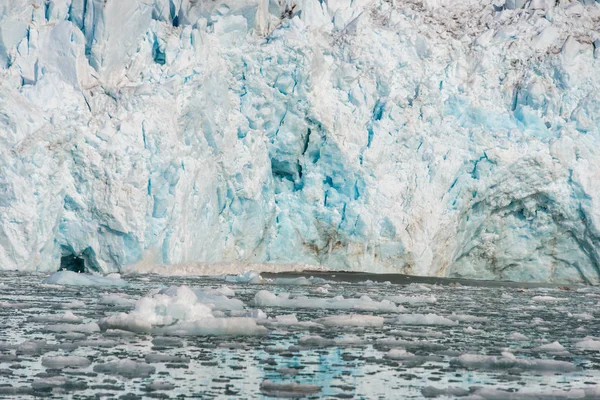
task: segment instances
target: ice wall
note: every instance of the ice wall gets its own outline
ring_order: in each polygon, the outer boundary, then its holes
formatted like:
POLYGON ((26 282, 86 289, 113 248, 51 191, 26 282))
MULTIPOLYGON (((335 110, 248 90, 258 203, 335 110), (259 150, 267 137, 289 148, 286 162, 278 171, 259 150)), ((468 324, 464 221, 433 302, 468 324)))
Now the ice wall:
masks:
POLYGON ((62 256, 81 256, 89 269, 110 272, 133 264, 235 261, 318 264, 336 268, 492 279, 600 282, 600 191, 600 3, 594 1, 516 0, 225 0, 0 0, 0 269, 58 270, 62 256))

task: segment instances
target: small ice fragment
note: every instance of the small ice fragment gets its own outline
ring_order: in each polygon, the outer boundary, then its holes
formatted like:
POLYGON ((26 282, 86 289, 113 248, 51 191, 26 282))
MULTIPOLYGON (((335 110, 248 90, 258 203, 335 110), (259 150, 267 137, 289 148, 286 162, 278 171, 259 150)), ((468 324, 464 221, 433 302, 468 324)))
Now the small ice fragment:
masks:
POLYGON ((433 304, 437 302, 436 297, 432 295, 428 296, 410 296, 397 295, 393 296, 387 296, 384 298, 395 303, 402 304, 433 304))
POLYGON ((120 276, 111 276, 112 274, 106 277, 98 275, 86 274, 69 271, 59 271, 46 278, 43 282, 48 284, 82 286, 118 286, 122 287, 127 285, 127 282, 121 279, 120 276))
POLYGON ((56 356, 52 357, 46 357, 42 358, 42 366, 53 369, 74 368, 83 368, 87 367, 91 365, 91 361, 87 357, 73 356, 56 356))
POLYGON ((87 324, 59 324, 49 325, 43 328, 45 331, 52 332, 73 332, 90 333, 99 332, 100 328, 97 324, 92 322, 87 324))
POLYGON ((34 322, 54 322, 75 323, 80 323, 82 320, 69 311, 67 311, 63 314, 43 315, 30 317, 30 320, 34 322))
POLYGON ((177 356, 165 354, 154 353, 152 354, 146 354, 145 359, 146 363, 171 363, 186 364, 190 362, 190 358, 182 356, 177 356))
POLYGON ((255 295, 254 304, 258 306, 271 307, 294 308, 319 309, 336 309, 370 311, 395 312, 399 312, 403 310, 402 306, 397 306, 393 303, 387 300, 383 300, 380 302, 375 301, 366 296, 360 298, 346 299, 341 296, 337 296, 333 298, 320 298, 301 296, 290 298, 290 293, 281 293, 277 295, 265 290, 261 290, 255 295))
POLYGON ((156 369, 155 367, 146 363, 139 363, 132 360, 121 360, 117 361, 94 365, 94 372, 112 375, 122 376, 126 378, 143 378, 148 377, 155 373, 156 369))
POLYGON ((589 337, 585 337, 584 339, 576 343, 575 346, 578 350, 596 351, 600 351, 600 341, 598 340, 594 340, 593 338, 589 337))
POLYGON ((249 271, 242 274, 235 276, 226 276, 225 279, 226 282, 239 283, 260 284, 264 282, 264 280, 258 272, 253 271, 249 271))
POLYGON ((513 332, 509 337, 509 339, 516 341, 526 341, 530 339, 525 335, 522 334, 518 332, 513 332))
POLYGON ((366 315, 354 314, 349 314, 347 315, 338 315, 325 317, 318 319, 318 322, 325 326, 336 327, 382 327, 384 322, 384 317, 366 315))
POLYGON ((312 283, 310 280, 304 277, 298 277, 296 278, 275 278, 273 282, 274 284, 279 285, 297 285, 302 286, 311 285, 312 283))
POLYGON ((310 384, 288 383, 276 383, 269 380, 266 380, 261 383, 260 388, 261 392, 267 396, 286 398, 294 398, 305 397, 309 395, 318 394, 321 390, 321 386, 310 384))
POLYGON ((219 295, 229 297, 235 297, 235 291, 227 286, 226 287, 225 285, 218 288, 211 289, 207 289, 203 290, 205 294, 214 295, 219 295))
POLYGON ((384 356, 385 358, 398 360, 399 359, 406 359, 404 358, 414 357, 414 354, 406 351, 406 349, 402 348, 391 348, 384 356))
POLYGON ((99 304, 107 305, 111 305, 119 307, 133 307, 137 301, 134 299, 130 299, 127 295, 119 293, 111 293, 106 295, 105 295, 99 300, 99 304))
POLYGON ((458 321, 454 321, 450 319, 434 314, 430 313, 428 314, 402 314, 397 317, 394 321, 398 324, 405 325, 445 325, 447 326, 458 325, 458 321))
POLYGON ((557 341, 551 343, 539 346, 533 349, 534 351, 541 352, 564 352, 565 348, 557 341))
POLYGON ((565 298, 560 298, 549 296, 535 296, 531 298, 532 301, 541 302, 553 302, 566 301, 569 299, 565 298))
POLYGON ((169 391, 175 389, 175 385, 171 383, 167 382, 152 382, 143 389, 146 391, 150 391, 148 392, 157 391, 169 391))

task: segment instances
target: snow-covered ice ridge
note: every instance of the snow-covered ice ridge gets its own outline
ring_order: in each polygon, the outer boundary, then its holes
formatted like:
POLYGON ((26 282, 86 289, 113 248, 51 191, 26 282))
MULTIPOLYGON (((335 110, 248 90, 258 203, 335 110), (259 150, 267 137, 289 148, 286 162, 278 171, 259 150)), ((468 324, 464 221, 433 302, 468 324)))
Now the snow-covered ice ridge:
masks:
POLYGON ((516 0, 238 0, 234 1, 154 0, 0 0, 0 265, 0 269, 58 270, 62 256, 79 255, 91 270, 114 272, 131 265, 229 261, 314 264, 346 269, 513 280, 599 282, 600 192, 600 139, 600 3, 594 1, 516 0))

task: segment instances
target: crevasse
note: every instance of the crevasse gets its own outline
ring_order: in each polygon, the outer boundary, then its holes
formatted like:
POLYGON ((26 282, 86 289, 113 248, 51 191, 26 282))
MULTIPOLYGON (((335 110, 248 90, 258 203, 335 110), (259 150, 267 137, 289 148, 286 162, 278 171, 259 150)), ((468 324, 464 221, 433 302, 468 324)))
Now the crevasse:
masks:
POLYGON ((161 0, 0 0, 0 269, 56 271, 65 257, 80 257, 88 269, 111 273, 128 265, 230 261, 316 264, 345 269, 491 279, 597 283, 600 279, 599 241, 600 3, 594 1, 440 0, 247 0, 225 1, 161 0))

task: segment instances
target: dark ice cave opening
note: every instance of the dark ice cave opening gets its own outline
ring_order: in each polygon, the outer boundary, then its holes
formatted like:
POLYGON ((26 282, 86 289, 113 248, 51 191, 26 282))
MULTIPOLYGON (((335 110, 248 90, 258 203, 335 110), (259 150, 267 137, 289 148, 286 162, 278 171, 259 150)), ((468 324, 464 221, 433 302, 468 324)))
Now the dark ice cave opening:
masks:
POLYGON ((85 263, 84 259, 76 256, 72 254, 69 255, 63 256, 62 255, 60 263, 60 271, 65 270, 74 272, 79 273, 85 273, 85 263))

